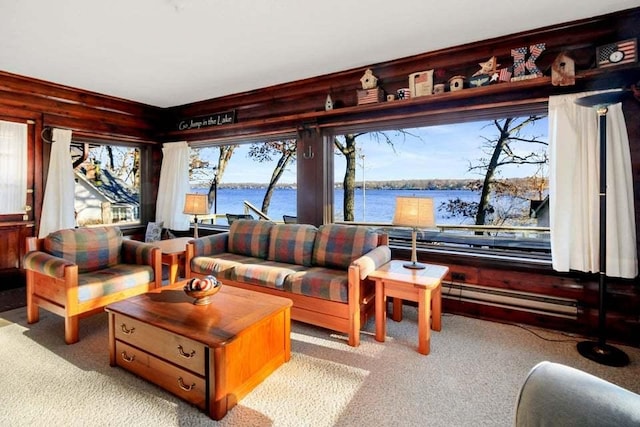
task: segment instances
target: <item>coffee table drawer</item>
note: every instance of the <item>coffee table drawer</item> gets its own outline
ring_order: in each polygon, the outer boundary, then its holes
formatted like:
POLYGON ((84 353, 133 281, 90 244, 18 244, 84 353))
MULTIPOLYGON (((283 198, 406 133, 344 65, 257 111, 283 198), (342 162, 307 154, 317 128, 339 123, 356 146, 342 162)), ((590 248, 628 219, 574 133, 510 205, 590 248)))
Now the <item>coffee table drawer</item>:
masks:
POLYGON ((169 332, 120 314, 115 314, 115 338, 139 348, 145 351, 198 374, 204 376, 206 360, 205 353, 205 345, 196 341, 169 332))
POLYGON ((202 409, 206 409, 206 398, 207 394, 205 377, 201 377, 155 357, 139 349, 122 342, 116 340, 116 361, 117 365, 153 383, 191 403, 202 409))

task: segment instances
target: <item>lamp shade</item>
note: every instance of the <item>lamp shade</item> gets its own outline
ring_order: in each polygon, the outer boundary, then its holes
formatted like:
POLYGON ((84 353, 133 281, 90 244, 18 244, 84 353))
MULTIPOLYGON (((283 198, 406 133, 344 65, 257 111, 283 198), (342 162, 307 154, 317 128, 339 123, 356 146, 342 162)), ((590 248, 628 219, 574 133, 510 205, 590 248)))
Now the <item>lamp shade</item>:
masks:
POLYGON ((434 207, 432 198, 404 197, 397 197, 396 202, 395 211, 393 219, 393 225, 417 228, 425 228, 435 226, 434 207))
POLYGON ((185 197, 185 202, 183 212, 184 214, 195 215, 207 215, 209 212, 208 196, 206 194, 202 194, 188 193, 185 197))

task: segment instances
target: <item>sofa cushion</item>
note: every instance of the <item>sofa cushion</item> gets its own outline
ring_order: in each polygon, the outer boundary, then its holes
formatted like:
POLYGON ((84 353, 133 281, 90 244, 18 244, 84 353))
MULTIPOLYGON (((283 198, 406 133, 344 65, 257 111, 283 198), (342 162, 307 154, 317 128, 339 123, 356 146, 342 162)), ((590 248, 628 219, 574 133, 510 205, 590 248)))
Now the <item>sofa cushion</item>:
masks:
POLYGON ((368 252, 376 247, 378 242, 378 234, 368 227, 333 224, 326 224, 319 227, 314 246, 312 262, 314 266, 343 269, 347 269, 352 261, 368 252))
POLYGON ((210 256, 199 256, 192 258, 190 266, 192 271, 198 274, 213 275, 219 279, 231 279, 232 277, 233 268, 244 263, 259 261, 258 258, 229 253, 221 253, 210 256))
POLYGON ((315 297, 327 300, 342 302, 348 302, 348 274, 343 270, 331 269, 319 267, 312 267, 303 271, 297 272, 290 275, 285 278, 284 289, 292 293, 315 297))
POLYGON ((236 220, 230 227, 228 245, 228 251, 232 253, 266 259, 268 252, 270 231, 274 224, 274 222, 257 220, 236 220))
POLYGON ((123 264, 119 264, 112 267, 86 273, 78 276, 78 302, 83 302, 104 296, 110 295, 123 290, 146 284, 154 280, 154 269, 150 266, 123 264))
POLYGON ((304 266, 257 259, 252 262, 244 263, 235 266, 231 274, 233 280, 245 283, 274 288, 283 288, 286 277, 306 268, 304 266))
POLYGON ((313 248, 317 231, 315 226, 307 224, 276 224, 271 228, 269 242, 268 260, 311 267, 313 248))
POLYGON ((44 240, 44 250, 52 255, 63 258, 77 265, 80 274, 114 266, 120 262, 120 252, 123 239, 121 231, 116 227, 96 227, 89 228, 65 229, 50 233, 44 240))

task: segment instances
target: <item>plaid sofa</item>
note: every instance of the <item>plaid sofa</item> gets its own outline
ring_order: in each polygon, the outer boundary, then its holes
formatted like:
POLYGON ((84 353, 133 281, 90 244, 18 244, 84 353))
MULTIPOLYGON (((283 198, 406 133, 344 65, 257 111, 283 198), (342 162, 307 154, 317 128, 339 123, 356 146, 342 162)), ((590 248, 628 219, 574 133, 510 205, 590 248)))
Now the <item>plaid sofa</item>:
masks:
MULTIPOLYGON (((318 227, 306 224, 277 224, 269 221, 251 220, 240 220, 232 222, 229 232, 194 239, 187 247, 187 277, 202 277, 212 274, 226 284, 288 297, 294 302, 292 313, 293 318, 333 329, 356 333, 343 326, 343 322, 330 317, 336 315, 351 323, 349 310, 355 311, 359 316, 363 298, 371 296, 373 286, 365 279, 369 273, 390 260, 390 252, 385 235, 380 234, 367 227, 331 224, 318 227)), ((365 310, 362 322, 373 307, 365 299, 365 310)))
POLYGON ((151 244, 124 239, 120 230, 115 227, 96 227, 58 230, 41 239, 28 238, 27 245, 28 251, 25 256, 23 262, 27 277, 27 310, 29 324, 39 320, 38 308, 42 307, 65 317, 65 339, 68 344, 78 341, 77 321, 78 315, 93 311, 101 311, 104 306, 115 301, 145 292, 161 285, 161 255, 159 250, 151 244))

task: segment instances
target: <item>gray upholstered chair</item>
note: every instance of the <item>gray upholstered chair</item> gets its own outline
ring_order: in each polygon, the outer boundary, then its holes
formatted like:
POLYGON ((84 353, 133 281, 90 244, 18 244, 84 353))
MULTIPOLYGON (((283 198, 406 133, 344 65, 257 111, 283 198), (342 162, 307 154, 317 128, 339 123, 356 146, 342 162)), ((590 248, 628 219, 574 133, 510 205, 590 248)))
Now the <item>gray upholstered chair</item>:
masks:
POLYGON ((597 427, 610 426, 640 426, 640 395, 580 370, 560 364, 545 361, 538 364, 531 370, 522 386, 517 400, 515 425, 519 427, 544 426, 563 426, 597 427))

